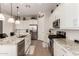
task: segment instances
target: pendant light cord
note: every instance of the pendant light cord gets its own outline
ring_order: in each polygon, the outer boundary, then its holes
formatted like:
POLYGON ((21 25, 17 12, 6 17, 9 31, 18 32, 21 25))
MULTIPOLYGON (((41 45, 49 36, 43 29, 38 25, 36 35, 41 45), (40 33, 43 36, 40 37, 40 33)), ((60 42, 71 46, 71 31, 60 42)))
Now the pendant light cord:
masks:
POLYGON ((0 4, 0 14, 1 12, 1 2, 0 4))
POLYGON ((11 18, 12 16, 12 2, 11 4, 11 18))
POLYGON ((17 5, 17 19, 18 17, 18 9, 19 7, 17 5))

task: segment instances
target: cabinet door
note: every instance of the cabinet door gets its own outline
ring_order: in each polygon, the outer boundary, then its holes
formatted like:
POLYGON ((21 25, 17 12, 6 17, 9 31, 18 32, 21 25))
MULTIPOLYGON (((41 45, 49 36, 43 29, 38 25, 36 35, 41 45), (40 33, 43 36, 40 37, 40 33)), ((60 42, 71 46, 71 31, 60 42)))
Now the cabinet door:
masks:
POLYGON ((63 48, 65 47, 61 47, 63 46, 54 41, 54 56, 73 56, 73 54, 68 51, 63 48))
POLYGON ((54 56, 57 56, 58 54, 58 48, 56 44, 56 42, 54 42, 54 56))
POLYGON ((65 54, 62 49, 58 44, 59 43, 54 42, 54 56, 64 56, 65 54))
POLYGON ((67 56, 74 56, 72 53, 68 52, 64 55, 67 56))
POLYGON ((31 37, 29 33, 25 38, 25 51, 26 53, 31 43, 31 37))
POLYGON ((77 24, 76 23, 77 21, 76 20, 78 16, 78 4, 70 4, 66 3, 68 4, 62 4, 62 7, 64 8, 61 8, 62 12, 61 11, 61 15, 60 19, 61 17, 60 21, 61 19, 60 25, 61 29, 74 29, 76 28, 77 24), (75 27, 75 28, 74 28, 74 27, 75 27))

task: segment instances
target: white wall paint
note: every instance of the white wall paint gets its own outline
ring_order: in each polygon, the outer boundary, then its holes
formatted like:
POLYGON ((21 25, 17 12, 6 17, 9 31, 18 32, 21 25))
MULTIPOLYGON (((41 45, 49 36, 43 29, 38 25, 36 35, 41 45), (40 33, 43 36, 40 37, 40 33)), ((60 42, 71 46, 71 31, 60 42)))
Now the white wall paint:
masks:
POLYGON ((45 21, 44 28, 45 26, 44 32, 45 30, 45 37, 44 41, 48 43, 49 41, 48 37, 49 33, 49 28, 50 30, 49 25, 49 21, 50 19, 49 18, 51 14, 50 11, 46 13, 45 21))
MULTIPOLYGON (((72 40, 76 39, 79 40, 79 31, 78 27, 72 26, 74 25, 73 22, 74 19, 78 19, 76 18, 79 17, 79 4, 60 4, 60 6, 56 8, 52 15, 50 16, 49 27, 50 28, 52 28, 52 22, 58 18, 62 19, 61 20, 60 22, 62 23, 60 24, 61 28, 62 28, 66 29, 62 31, 66 31, 67 37, 67 39, 71 39, 72 40), (68 29, 71 28, 73 29, 68 29), (71 6, 72 6, 72 7, 71 8, 71 6), (78 29, 75 29, 76 28, 78 29)), ((53 33, 57 33, 55 32, 59 30, 59 29, 55 29, 54 28, 53 33)))
POLYGON ((39 18, 38 21, 38 39, 48 43, 49 39, 48 41, 48 32, 50 28, 49 27, 49 21, 50 11, 44 14, 46 15, 42 18, 39 18))
POLYGON ((30 29, 29 25, 32 24, 37 24, 37 20, 28 20, 24 21, 20 21, 20 24, 16 24, 15 27, 16 30, 17 28, 17 31, 14 31, 20 34, 26 33, 26 29, 30 29), (20 30, 19 31, 19 29, 20 29, 20 30))
POLYGON ((37 24, 37 20, 28 20, 24 21, 20 21, 20 24, 16 24, 16 29, 29 29, 29 25, 32 24, 37 24))
POLYGON ((39 18, 38 21, 38 40, 40 40, 44 41, 45 36, 44 32, 45 34, 44 29, 44 21, 45 17, 41 18, 39 18))
POLYGON ((10 35, 10 31, 11 32, 15 31, 13 29, 13 24, 9 23, 8 24, 8 20, 10 16, 6 14, 4 14, 5 18, 5 20, 3 22, 3 33, 7 33, 5 34, 10 35))

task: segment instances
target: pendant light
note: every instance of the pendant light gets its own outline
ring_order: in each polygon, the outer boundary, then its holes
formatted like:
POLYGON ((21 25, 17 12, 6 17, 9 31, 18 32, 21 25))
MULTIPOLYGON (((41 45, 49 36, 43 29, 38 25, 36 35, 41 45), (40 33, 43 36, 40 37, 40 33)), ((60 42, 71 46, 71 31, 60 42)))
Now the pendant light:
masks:
POLYGON ((19 7, 17 5, 17 21, 16 19, 15 24, 20 24, 20 20, 18 14, 18 9, 19 7))
POLYGON ((11 16, 8 20, 9 23, 14 23, 15 22, 12 14, 12 2, 11 4, 11 16))
POLYGON ((0 20, 3 20, 1 21, 5 20, 5 18, 3 14, 1 12, 1 3, 0 6, 0 20))

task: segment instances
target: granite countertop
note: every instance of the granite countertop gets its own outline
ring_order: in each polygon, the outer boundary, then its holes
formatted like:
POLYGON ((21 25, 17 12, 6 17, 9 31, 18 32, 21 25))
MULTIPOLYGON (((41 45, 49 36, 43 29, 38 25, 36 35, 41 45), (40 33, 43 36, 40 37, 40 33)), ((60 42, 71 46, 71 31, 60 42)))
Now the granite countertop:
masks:
POLYGON ((75 43, 74 41, 67 39, 55 39, 54 41, 61 45, 64 49, 68 51, 74 55, 77 55, 75 56, 79 55, 79 43, 75 43))
POLYGON ((2 39, 0 39, 0 45, 12 44, 16 44, 15 45, 24 39, 25 38, 18 38, 15 36, 11 36, 13 37, 9 37, 2 39))

